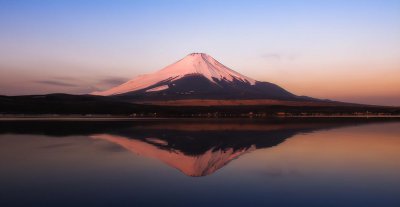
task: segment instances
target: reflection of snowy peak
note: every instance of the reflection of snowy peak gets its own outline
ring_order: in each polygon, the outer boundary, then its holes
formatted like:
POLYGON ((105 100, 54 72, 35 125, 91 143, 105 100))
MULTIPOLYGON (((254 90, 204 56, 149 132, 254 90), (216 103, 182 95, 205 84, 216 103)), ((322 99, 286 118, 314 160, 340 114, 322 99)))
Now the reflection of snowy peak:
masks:
POLYGON ((257 81, 241 74, 225 66, 207 54, 201 53, 192 53, 177 62, 151 74, 141 75, 123 84, 107 90, 91 93, 95 95, 109 96, 113 95, 134 100, 148 99, 153 100, 159 100, 196 99, 200 98, 203 99, 282 99, 286 100, 293 99, 298 99, 298 97, 290 93, 277 85, 270 83, 257 81))
POLYGON ((227 164, 232 160, 246 153, 256 149, 254 145, 248 148, 237 150, 231 148, 224 150, 215 150, 211 149, 200 155, 195 156, 187 155, 178 150, 169 150, 162 147, 169 144, 163 140, 161 140, 154 138, 149 138, 145 141, 137 140, 113 135, 103 134, 98 135, 93 135, 92 138, 105 140, 119 145, 130 151, 142 156, 154 158, 163 162, 179 170, 189 176, 193 176, 195 177, 208 175, 213 173, 227 164))

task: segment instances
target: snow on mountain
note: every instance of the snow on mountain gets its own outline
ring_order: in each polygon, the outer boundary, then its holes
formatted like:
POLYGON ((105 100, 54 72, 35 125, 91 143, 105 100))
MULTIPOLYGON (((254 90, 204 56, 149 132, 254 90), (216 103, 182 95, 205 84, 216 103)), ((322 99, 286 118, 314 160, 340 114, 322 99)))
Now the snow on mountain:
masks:
MULTIPOLYGON (((240 81, 251 85, 255 85, 257 81, 241 74, 225 66, 207 54, 201 53, 192 53, 177 62, 162 69, 152 74, 140 75, 133 79, 123 84, 105 91, 94 92, 91 94, 105 96, 122 94, 148 88, 159 83, 175 81, 189 75, 202 75, 210 81, 216 84, 215 80, 231 82, 236 81, 240 81)), ((145 91, 147 92, 151 92, 169 89, 167 84, 162 86, 156 86, 145 91)))
POLYGON ((146 90, 146 92, 152 92, 165 90, 169 88, 169 86, 167 85, 164 85, 156 87, 146 90))

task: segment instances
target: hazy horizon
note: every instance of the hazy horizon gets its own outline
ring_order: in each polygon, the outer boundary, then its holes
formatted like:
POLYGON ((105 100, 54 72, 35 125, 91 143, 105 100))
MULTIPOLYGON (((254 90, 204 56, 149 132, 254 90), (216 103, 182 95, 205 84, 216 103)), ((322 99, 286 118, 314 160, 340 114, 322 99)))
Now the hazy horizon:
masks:
POLYGON ((218 1, 48 1, 30 0, 12 1, 0 0, 0 72, 0 95, 20 95, 54 93, 84 94, 97 90, 104 90, 128 80, 138 75, 157 71, 175 62, 193 52, 205 52, 235 71, 260 81, 272 82, 298 95, 304 95, 319 98, 358 103, 400 106, 400 1, 218 1))

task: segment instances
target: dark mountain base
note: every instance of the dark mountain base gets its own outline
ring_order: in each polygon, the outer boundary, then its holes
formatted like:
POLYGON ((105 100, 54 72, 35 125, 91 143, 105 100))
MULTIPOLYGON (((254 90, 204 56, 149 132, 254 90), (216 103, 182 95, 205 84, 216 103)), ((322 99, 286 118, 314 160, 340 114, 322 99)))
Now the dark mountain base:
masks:
POLYGON ((235 79, 231 82, 214 79, 215 82, 212 82, 203 76, 193 74, 195 75, 188 75, 178 80, 174 81, 167 80, 144 89, 119 95, 114 95, 114 97, 127 101, 148 100, 156 101, 165 100, 176 100, 199 99, 243 100, 250 99, 270 99, 299 101, 318 100, 305 97, 297 96, 272 83, 264 82, 257 82, 253 85, 235 79), (168 85, 168 89, 164 90, 148 92, 147 90, 154 87, 164 86, 162 85, 168 85))

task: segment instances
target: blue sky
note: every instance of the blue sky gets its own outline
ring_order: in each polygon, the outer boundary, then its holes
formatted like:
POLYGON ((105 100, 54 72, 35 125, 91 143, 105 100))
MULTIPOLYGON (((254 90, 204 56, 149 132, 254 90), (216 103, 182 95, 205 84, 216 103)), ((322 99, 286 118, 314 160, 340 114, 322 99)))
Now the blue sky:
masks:
POLYGON ((192 52, 205 52, 235 70, 258 80, 274 82, 297 94, 348 101, 392 105, 400 105, 400 83, 395 77, 400 77, 400 1, 226 1, 109 1, 17 0, 0 0, 0 71, 4 74, 0 78, 0 93, 9 95, 56 92, 86 93, 96 89, 104 89, 140 74, 153 72, 182 58, 192 52), (56 82, 61 84, 50 84, 56 82))

